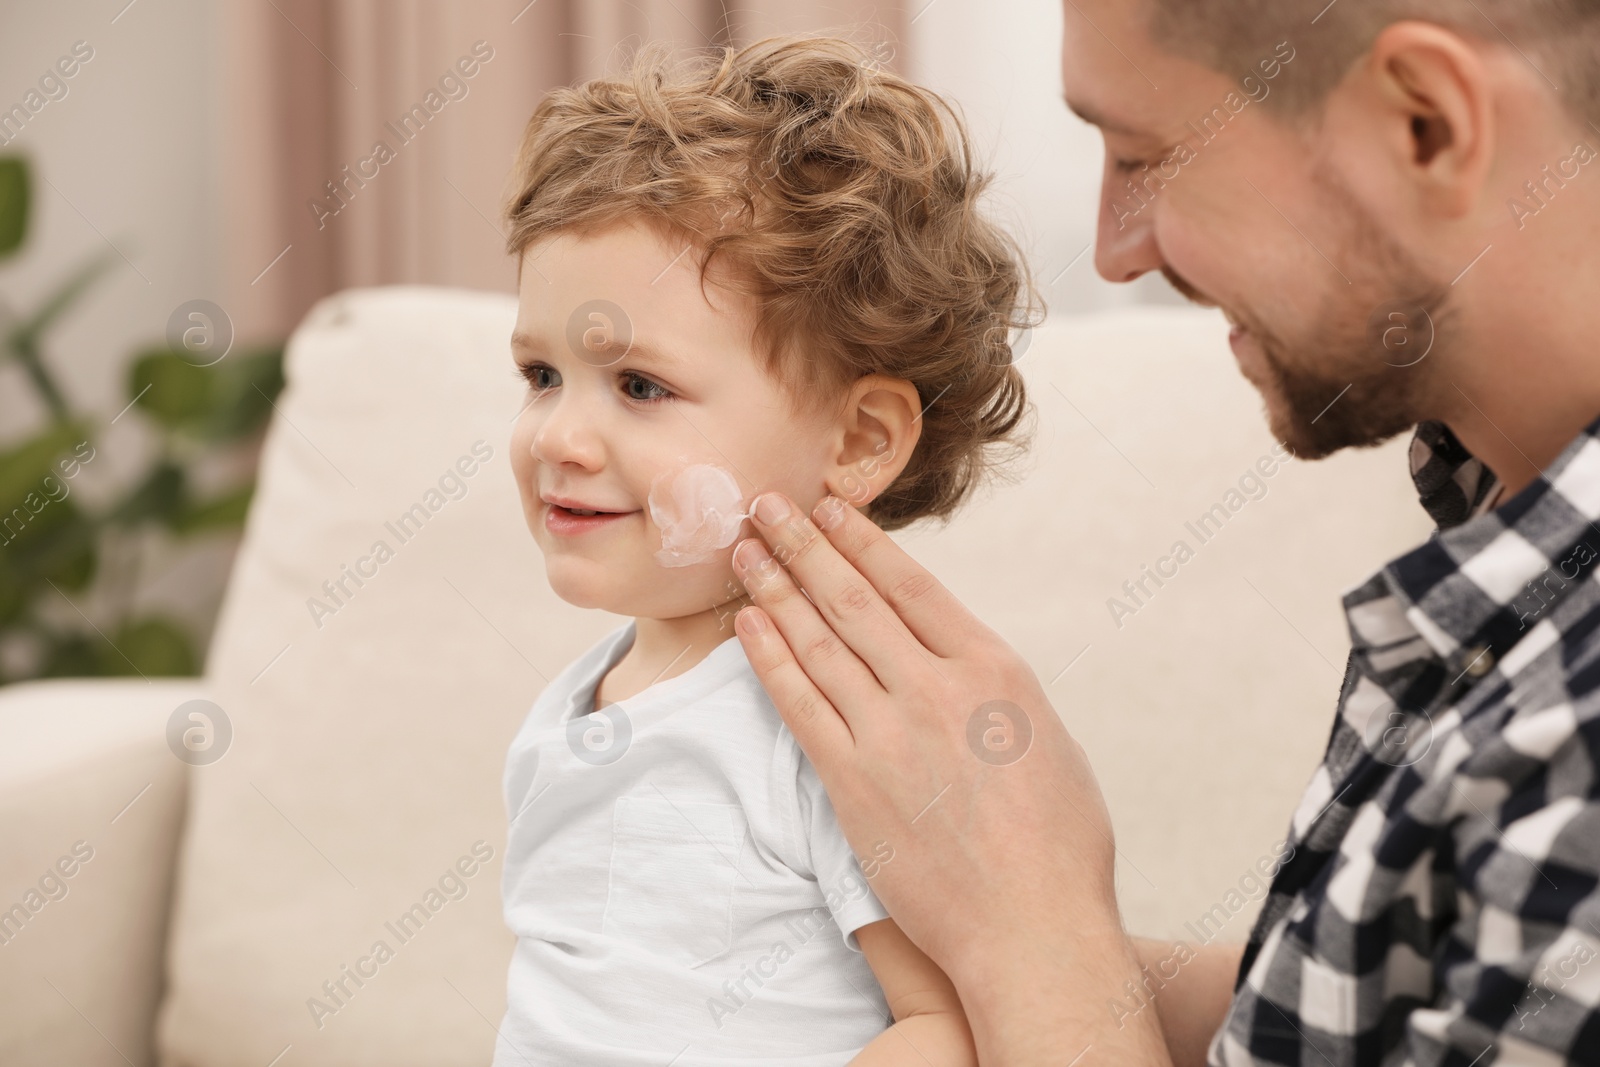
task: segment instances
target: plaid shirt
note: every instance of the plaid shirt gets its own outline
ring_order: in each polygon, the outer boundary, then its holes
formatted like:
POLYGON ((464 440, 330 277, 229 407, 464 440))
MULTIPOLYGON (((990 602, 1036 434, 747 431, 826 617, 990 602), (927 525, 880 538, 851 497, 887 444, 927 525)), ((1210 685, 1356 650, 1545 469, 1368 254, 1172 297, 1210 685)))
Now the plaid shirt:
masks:
POLYGON ((1441 423, 1423 423, 1412 444, 1411 464, 1422 502, 1441 527, 1426 544, 1397 558, 1344 596, 1352 644, 1327 752, 1291 822, 1286 852, 1245 950, 1229 1016, 1209 1047, 1210 1065, 1541 1065, 1600 1062, 1600 626, 1600 526, 1600 423, 1598 418, 1529 487, 1502 504, 1499 482, 1441 423))

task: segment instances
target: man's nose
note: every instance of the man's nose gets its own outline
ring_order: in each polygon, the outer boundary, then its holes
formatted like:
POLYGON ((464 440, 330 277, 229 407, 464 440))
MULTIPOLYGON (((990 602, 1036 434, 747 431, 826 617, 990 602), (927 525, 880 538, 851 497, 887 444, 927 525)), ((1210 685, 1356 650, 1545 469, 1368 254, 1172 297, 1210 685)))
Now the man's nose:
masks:
POLYGON ((1101 276, 1114 283, 1131 282, 1147 272, 1161 269, 1163 262, 1155 237, 1153 218, 1156 207, 1154 197, 1144 199, 1116 186, 1108 173, 1102 185, 1100 213, 1094 265, 1101 276))

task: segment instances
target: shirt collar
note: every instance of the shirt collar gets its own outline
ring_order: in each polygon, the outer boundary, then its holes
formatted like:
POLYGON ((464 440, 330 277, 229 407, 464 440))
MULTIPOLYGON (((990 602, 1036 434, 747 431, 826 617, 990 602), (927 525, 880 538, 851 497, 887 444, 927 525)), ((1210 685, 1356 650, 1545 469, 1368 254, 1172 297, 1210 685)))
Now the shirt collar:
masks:
POLYGON ((1600 419, 1594 421, 1527 487, 1505 502, 1499 481, 1441 422, 1420 423, 1410 449, 1411 471, 1422 505, 1440 526, 1427 543, 1391 561, 1373 579, 1345 595, 1345 607, 1357 649, 1393 642, 1394 611, 1385 612, 1387 634, 1364 633, 1361 616, 1370 617, 1374 592, 1392 595, 1397 610, 1435 654, 1452 666, 1498 659, 1578 584, 1600 558, 1600 530, 1593 521, 1600 515, 1600 419))
POLYGON ((1427 421, 1418 425, 1410 447, 1410 472, 1422 505, 1440 528, 1454 527, 1482 512, 1484 506, 1497 494, 1500 484, 1491 471, 1467 450, 1443 422, 1427 421))

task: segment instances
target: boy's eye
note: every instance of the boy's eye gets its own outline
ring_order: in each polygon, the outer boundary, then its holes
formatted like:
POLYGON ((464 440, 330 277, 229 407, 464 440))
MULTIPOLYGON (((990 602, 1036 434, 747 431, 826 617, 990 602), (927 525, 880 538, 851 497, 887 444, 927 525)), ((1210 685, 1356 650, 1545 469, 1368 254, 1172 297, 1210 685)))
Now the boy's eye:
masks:
POLYGON ((642 403, 651 403, 670 398, 673 394, 661 385, 634 372, 623 372, 624 391, 629 399, 642 403))
POLYGON ((1129 173, 1147 164, 1143 160, 1115 159, 1113 162, 1116 170, 1120 173, 1129 173))
POLYGON ((541 363, 530 364, 517 364, 516 373, 525 380, 533 390, 541 392, 560 384, 560 374, 549 366, 541 363))

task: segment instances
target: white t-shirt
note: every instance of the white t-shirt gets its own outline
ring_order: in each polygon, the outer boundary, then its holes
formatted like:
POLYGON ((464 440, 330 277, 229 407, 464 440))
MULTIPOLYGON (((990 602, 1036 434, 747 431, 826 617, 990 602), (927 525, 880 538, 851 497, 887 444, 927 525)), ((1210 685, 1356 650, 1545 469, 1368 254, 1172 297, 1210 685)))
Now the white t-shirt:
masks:
POLYGON ((510 824, 502 885, 505 919, 517 939, 493 1067, 567 1067, 719 1067, 756 1062, 801 1067, 843 1065, 892 1021, 882 992, 853 938, 856 928, 887 917, 842 834, 821 782, 757 680, 736 637, 727 639, 692 669, 591 715, 598 680, 633 644, 631 621, 569 666, 540 694, 509 750, 504 782, 510 824))

